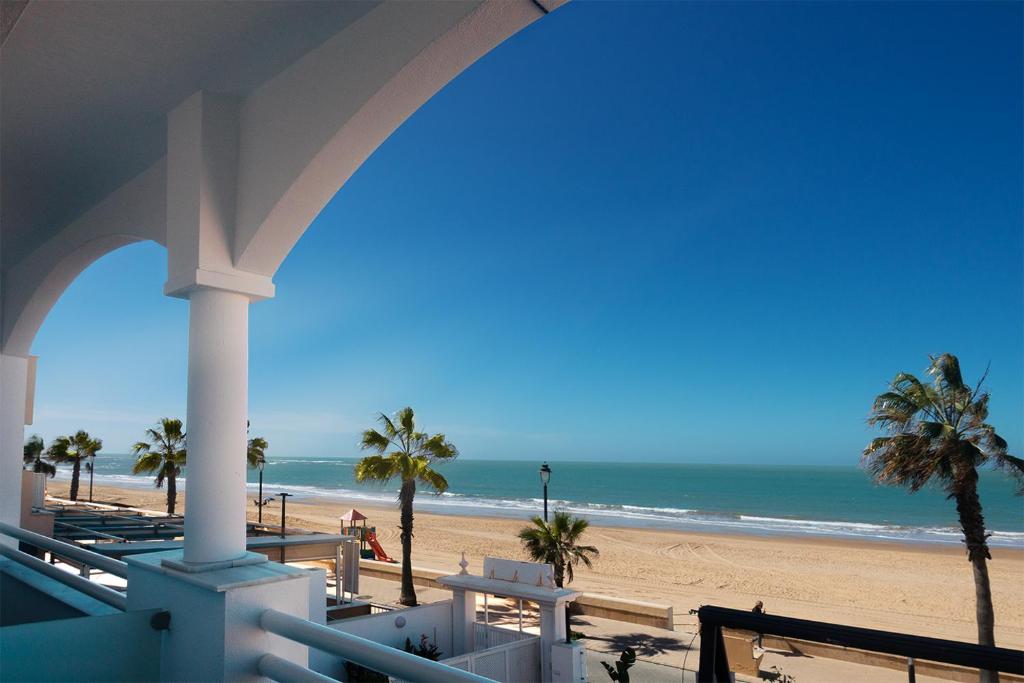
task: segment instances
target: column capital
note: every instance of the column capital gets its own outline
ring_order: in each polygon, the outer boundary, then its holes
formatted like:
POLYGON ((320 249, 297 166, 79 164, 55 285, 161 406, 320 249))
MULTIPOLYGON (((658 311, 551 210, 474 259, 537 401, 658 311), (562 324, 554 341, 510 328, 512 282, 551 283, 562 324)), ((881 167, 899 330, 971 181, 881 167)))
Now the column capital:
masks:
POLYGON ((200 289, 218 289, 246 295, 252 302, 274 297, 275 286, 270 277, 242 271, 225 272, 198 268, 193 271, 176 274, 170 277, 164 286, 164 294, 168 296, 187 299, 193 291, 200 289))

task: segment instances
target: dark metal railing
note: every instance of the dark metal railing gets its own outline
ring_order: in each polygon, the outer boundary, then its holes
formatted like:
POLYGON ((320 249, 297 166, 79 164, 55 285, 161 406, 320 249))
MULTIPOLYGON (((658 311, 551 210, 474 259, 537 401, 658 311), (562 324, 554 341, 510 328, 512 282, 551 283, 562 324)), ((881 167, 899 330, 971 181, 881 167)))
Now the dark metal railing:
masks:
POLYGON ((723 628, 751 631, 765 635, 771 635, 858 649, 905 657, 909 660, 924 660, 977 669, 1024 675, 1024 652, 1005 648, 983 646, 969 643, 772 615, 759 614, 748 611, 703 605, 697 612, 700 625, 701 646, 697 681, 701 683, 713 683, 730 680, 728 661, 722 632, 723 628))

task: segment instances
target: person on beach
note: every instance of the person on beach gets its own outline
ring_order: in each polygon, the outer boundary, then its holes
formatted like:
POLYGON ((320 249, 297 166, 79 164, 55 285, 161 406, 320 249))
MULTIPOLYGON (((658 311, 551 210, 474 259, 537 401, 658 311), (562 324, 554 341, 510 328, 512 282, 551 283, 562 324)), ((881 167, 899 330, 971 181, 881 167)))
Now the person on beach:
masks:
MULTIPOLYGON (((752 609, 753 614, 762 615, 766 614, 764 607, 763 601, 758 600, 752 609)), ((763 649, 763 634, 759 632, 757 635, 757 647, 763 649)))

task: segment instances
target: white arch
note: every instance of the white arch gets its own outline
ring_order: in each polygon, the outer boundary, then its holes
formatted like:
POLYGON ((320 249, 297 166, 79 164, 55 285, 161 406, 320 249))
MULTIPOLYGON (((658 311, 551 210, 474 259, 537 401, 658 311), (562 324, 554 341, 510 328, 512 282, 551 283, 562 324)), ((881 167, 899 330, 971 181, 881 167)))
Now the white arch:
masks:
POLYGON ((374 150, 417 109, 466 68, 509 37, 559 5, 565 0, 545 0, 543 5, 532 0, 487 0, 475 5, 460 3, 385 3, 256 91, 241 106, 238 193, 233 262, 239 270, 271 276, 316 216, 374 150))
POLYGON ((162 160, 123 186, 87 212, 12 268, 5 276, 2 349, 5 355, 27 356, 36 334, 52 307, 74 279, 92 263, 107 253, 131 243, 148 240, 166 245, 165 202, 166 191, 165 166, 162 160))
MULTIPOLYGON (((354 172, 399 125, 457 75, 504 40, 564 2, 560 0, 484 0, 473 2, 384 3, 316 48, 242 100, 238 112, 238 153, 234 189, 235 213, 230 247, 234 273, 271 277, 311 222, 354 172)), ((165 157, 105 198, 4 273, 0 349, 4 354, 26 356, 46 315, 70 283, 97 258, 131 242, 150 239, 167 247, 167 168, 165 157)))

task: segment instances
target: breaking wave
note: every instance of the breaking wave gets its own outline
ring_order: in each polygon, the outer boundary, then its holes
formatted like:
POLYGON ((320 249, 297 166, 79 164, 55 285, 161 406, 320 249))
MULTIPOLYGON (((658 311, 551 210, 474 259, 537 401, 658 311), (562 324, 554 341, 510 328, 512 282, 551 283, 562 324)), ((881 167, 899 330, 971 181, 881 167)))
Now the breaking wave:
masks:
MULTIPOLYGON (((761 516, 702 511, 695 509, 617 504, 589 503, 551 498, 548 506, 553 510, 564 510, 586 517, 596 524, 618 526, 769 535, 808 535, 873 540, 906 541, 960 545, 962 537, 960 529, 953 527, 906 526, 848 521, 834 521, 761 516)), ((488 515, 519 518, 539 514, 543 501, 538 498, 502 498, 447 492, 439 495, 422 492, 416 499, 417 509, 428 512, 470 515, 488 515)), ((364 501, 368 504, 395 504, 396 493, 385 490, 334 488, 274 482, 269 470, 263 487, 265 496, 286 492, 297 496, 296 500, 321 498, 327 500, 364 501)), ((152 477, 123 474, 96 474, 96 481, 112 485, 145 488, 153 488, 152 477)), ((991 531, 990 545, 994 546, 1024 548, 1024 532, 991 531)), ((57 478, 64 480, 70 478, 67 472, 59 472, 57 478)), ((246 487, 255 493, 258 484, 250 482, 246 487)), ((179 486, 187 491, 187 479, 182 478, 179 486)))

